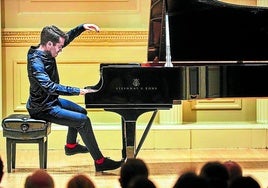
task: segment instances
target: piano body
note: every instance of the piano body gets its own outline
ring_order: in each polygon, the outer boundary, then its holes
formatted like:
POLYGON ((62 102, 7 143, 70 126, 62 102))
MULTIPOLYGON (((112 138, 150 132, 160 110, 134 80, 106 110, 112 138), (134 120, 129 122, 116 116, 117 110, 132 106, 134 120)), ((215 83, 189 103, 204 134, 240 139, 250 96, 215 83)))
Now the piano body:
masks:
POLYGON ((178 103, 182 100, 207 98, 244 97, 268 97, 268 91, 267 83, 268 69, 268 8, 264 7, 237 5, 222 2, 215 0, 151 0, 150 23, 148 42, 148 63, 100 64, 100 81, 94 86, 87 86, 98 90, 97 92, 84 95, 86 108, 99 108, 119 114, 122 119, 122 140, 123 144, 122 157, 127 158, 136 157, 149 131, 158 110, 172 108, 173 104, 178 103), (137 146, 136 145, 136 119, 145 112, 154 112, 151 117, 137 146), (168 55, 171 55, 172 67, 167 67, 165 62, 168 55), (169 33, 166 32, 168 27, 169 33))

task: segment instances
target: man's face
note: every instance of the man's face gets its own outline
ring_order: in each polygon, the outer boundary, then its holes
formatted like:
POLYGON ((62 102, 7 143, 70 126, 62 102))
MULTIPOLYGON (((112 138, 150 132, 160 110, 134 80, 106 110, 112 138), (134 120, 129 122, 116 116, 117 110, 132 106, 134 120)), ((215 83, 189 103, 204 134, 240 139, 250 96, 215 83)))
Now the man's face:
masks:
POLYGON ((54 45, 53 44, 49 46, 48 50, 50 53, 52 57, 56 57, 57 56, 59 52, 61 52, 64 45, 65 39, 61 37, 60 36, 59 42, 54 45))

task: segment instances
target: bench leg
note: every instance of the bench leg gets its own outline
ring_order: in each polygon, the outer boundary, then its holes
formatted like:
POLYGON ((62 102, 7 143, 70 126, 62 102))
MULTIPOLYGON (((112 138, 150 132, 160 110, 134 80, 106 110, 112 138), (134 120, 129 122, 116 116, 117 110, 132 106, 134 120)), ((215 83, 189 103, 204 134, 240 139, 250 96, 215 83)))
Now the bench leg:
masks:
POLYGON ((12 140, 11 147, 11 151, 12 165, 12 169, 15 169, 16 155, 16 143, 13 141, 12 140))
POLYGON ((7 166, 7 170, 9 174, 12 170, 13 169, 15 169, 16 155, 16 143, 38 143, 39 145, 39 163, 40 169, 46 169, 47 167, 47 157, 48 141, 48 137, 44 137, 33 141, 17 140, 9 138, 6 138, 6 148, 7 166))
POLYGON ((6 138, 6 148, 7 162, 7 170, 9 174, 11 172, 12 154, 11 149, 12 151, 12 140, 11 140, 8 138, 6 138))
POLYGON ((47 169, 47 156, 48 150, 47 152, 48 148, 48 137, 45 138, 45 142, 44 155, 44 169, 47 169))
POLYGON ((41 140, 40 138, 38 142, 39 144, 39 163, 40 169, 44 169, 44 151, 43 153, 44 149, 44 142, 43 137, 41 140))
POLYGON ((47 167, 47 137, 43 137, 45 138, 41 138, 39 141, 39 164, 41 169, 46 169, 47 167))

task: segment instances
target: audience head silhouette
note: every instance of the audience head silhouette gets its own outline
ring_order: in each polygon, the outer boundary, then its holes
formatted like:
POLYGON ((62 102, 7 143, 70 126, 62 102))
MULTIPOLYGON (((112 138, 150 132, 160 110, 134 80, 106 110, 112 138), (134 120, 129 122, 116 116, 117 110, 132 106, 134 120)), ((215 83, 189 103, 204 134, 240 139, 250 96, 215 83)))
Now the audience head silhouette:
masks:
POLYGON ((127 188, 156 188, 155 184, 149 179, 147 177, 143 176, 137 176, 132 179, 131 180, 128 185, 127 188))
POLYGON ((74 176, 69 180, 69 182, 67 184, 67 188, 95 188, 95 186, 93 182, 92 182, 90 178, 83 174, 78 174, 74 176))
POLYGON ((149 171, 145 163, 142 159, 134 158, 129 158, 131 159, 127 159, 127 160, 122 166, 120 172, 120 176, 119 181, 122 188, 127 188, 128 185, 132 178, 136 177, 137 176, 142 176, 148 178, 149 172, 149 171))
POLYGON ((226 161, 223 163, 224 165, 227 169, 229 173, 229 177, 230 181, 231 181, 236 178, 238 177, 242 177, 243 173, 242 175, 242 167, 236 162, 229 160, 230 161, 226 161))
POLYGON ((252 177, 250 176, 247 176, 243 177, 238 177, 231 182, 229 188, 261 188, 260 184, 252 177))
POLYGON ((4 170, 3 172, 4 168, 3 162, 1 156, 0 158, 0 183, 1 183, 3 175, 4 175, 4 170))
POLYGON ((25 183, 25 188, 54 188, 54 181, 52 177, 44 170, 40 169, 33 172, 32 175, 30 175, 26 178, 25 183))
POLYGON ((223 163, 216 161, 212 161, 205 163, 200 172, 200 177, 201 177, 205 178, 208 182, 210 187, 225 188, 227 188, 228 187, 229 175, 227 168, 223 165, 223 163))
POLYGON ((196 173, 192 172, 186 172, 182 174, 181 174, 173 187, 174 188, 208 188, 208 184, 205 178, 203 178, 197 175, 196 173))

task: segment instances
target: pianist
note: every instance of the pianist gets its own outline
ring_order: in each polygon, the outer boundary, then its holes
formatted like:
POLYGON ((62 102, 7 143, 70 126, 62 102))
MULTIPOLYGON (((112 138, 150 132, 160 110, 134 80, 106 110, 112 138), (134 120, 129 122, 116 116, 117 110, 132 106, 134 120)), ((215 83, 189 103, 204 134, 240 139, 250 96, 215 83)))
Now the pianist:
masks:
POLYGON ((56 62, 56 57, 58 53, 78 36, 86 30, 91 31, 99 31, 99 27, 94 24, 82 24, 66 33, 65 33, 55 26, 45 26, 41 32, 40 44, 36 46, 31 46, 27 55, 27 68, 30 85, 30 95, 26 106, 29 113, 33 118, 42 119, 56 124, 68 126, 67 139, 66 138, 65 153, 67 155, 73 155, 79 153, 90 153, 95 162, 94 162, 96 172, 101 171, 112 170, 121 167, 121 161, 115 161, 108 158, 104 157, 99 148, 94 134, 90 120, 85 109, 70 101, 65 99, 59 98, 59 95, 83 95, 90 92, 94 92, 94 90, 88 89, 82 89, 75 87, 67 86, 59 84, 59 77, 56 62), (83 146, 77 143, 77 134, 79 133, 83 141, 86 146, 83 146))

